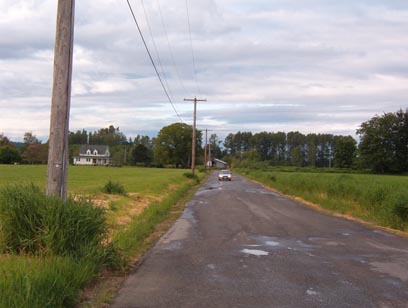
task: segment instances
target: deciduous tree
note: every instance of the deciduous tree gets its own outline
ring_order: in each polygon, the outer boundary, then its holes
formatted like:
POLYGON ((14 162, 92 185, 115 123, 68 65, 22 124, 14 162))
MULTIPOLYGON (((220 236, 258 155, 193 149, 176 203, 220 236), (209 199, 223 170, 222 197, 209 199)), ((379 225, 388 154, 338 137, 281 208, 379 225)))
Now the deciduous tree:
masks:
POLYGON ((408 120, 408 111, 399 110, 397 113, 385 113, 381 116, 377 115, 368 121, 363 122, 357 132, 361 139, 359 146, 361 160, 364 166, 370 168, 379 173, 408 171, 408 120))
MULTIPOLYGON (((156 164, 165 165, 173 165, 186 168, 190 166, 191 161, 192 143, 192 126, 182 123, 174 123, 161 129, 155 141, 154 158, 156 164)), ((202 149, 201 148, 201 140, 202 136, 201 131, 196 131, 196 158, 201 158, 202 149)))
POLYGON ((22 155, 23 162, 31 164, 46 164, 48 160, 48 144, 41 144, 41 143, 37 141, 32 144, 29 144, 22 155))
POLYGON ((0 164, 10 164, 17 163, 21 161, 21 157, 16 147, 10 143, 0 147, 0 164))
POLYGON ((7 137, 2 134, 0 134, 0 146, 4 146, 10 144, 10 141, 7 137))
POLYGON ((24 143, 27 145, 33 144, 37 142, 39 142, 39 141, 35 135, 31 132, 25 132, 23 139, 24 139, 24 143))

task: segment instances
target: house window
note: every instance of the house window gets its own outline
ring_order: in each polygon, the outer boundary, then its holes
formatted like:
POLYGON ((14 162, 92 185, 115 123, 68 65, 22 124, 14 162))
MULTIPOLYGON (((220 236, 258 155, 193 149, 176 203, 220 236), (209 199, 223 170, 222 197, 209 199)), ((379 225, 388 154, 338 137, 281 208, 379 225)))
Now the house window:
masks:
POLYGON ((86 153, 88 155, 92 154, 90 153, 92 152, 88 149, 86 153))
POLYGON ((92 160, 90 158, 86 158, 86 162, 90 162, 92 160))
POLYGON ((80 158, 78 157, 76 157, 76 161, 80 161, 80 158))
POLYGON ((94 150, 93 154, 96 155, 98 154, 97 150, 94 150))

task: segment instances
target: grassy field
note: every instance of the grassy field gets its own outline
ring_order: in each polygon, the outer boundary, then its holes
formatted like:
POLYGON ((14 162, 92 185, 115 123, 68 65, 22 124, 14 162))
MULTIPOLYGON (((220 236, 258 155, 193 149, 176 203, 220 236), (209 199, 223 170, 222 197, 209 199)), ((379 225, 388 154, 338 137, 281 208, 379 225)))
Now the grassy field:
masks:
MULTIPOLYGON (((157 226, 164 221, 177 218, 183 207, 176 204, 198 183, 197 179, 185 177, 187 170, 173 169, 157 169, 124 167, 120 168, 102 167, 90 167, 70 166, 68 173, 68 194, 75 196, 83 196, 94 203, 97 207, 105 210, 105 215, 108 228, 108 240, 120 254, 127 265, 139 255, 145 251, 155 238, 152 234, 157 233, 157 226), (120 183, 123 187, 126 193, 121 195, 108 194, 103 192, 103 188, 109 181, 120 183)), ((91 255, 80 259, 64 255, 60 256, 31 254, 1 254, 1 251, 6 251, 3 245, 0 231, 0 307, 74 307, 78 301, 79 290, 86 286, 98 276, 101 269, 97 260, 91 255)), ((33 183, 41 189, 45 191, 46 173, 46 166, 0 165, 0 190, 14 184, 24 185, 33 183)), ((205 175, 198 172, 198 179, 202 179, 205 175)), ((0 227, 6 216, 0 217, 0 227)), ((118 265, 122 264, 120 260, 113 259, 113 263, 119 261, 118 265)), ((104 255, 104 259, 111 257, 104 255)), ((108 295, 105 301, 110 300, 108 295)))
POLYGON ((294 172, 283 172, 280 170, 267 170, 237 169, 235 171, 245 176, 263 183, 285 194, 300 197, 305 200, 321 206, 324 208, 334 212, 351 216, 385 227, 389 227, 404 231, 408 231, 408 176, 375 175, 371 174, 341 173, 327 173, 305 172, 300 171, 294 172))
MULTIPOLYGON (((110 180, 118 181, 124 185, 127 192, 137 192, 146 195, 159 195, 170 186, 181 184, 186 179, 180 176, 187 170, 175 169, 163 169, 145 168, 123 167, 119 168, 109 167, 77 166, 69 166, 68 173, 68 192, 74 194, 96 194, 100 192, 102 187, 110 180)), ((45 187, 47 170, 45 165, 0 165, 0 186, 9 183, 34 183, 41 187, 45 187)))

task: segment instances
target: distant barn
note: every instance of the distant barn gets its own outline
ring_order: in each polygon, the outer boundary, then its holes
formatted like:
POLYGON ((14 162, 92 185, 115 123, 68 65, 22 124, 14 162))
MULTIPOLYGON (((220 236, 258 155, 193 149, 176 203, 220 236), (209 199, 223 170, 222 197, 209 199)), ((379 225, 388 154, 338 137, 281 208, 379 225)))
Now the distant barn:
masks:
POLYGON ((81 145, 79 156, 73 158, 73 164, 76 165, 111 165, 112 161, 110 156, 109 147, 104 145, 81 145))
POLYGON ((212 167, 218 168, 221 169, 228 169, 229 165, 228 163, 219 159, 215 158, 216 159, 213 159, 212 163, 212 167))

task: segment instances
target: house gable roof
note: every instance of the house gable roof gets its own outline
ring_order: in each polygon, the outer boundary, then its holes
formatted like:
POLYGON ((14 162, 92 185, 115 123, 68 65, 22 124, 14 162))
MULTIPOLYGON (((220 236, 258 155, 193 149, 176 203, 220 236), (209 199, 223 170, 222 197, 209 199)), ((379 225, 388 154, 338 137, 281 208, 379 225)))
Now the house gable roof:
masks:
POLYGON ((109 147, 105 145, 89 145, 85 144, 87 145, 81 145, 80 151, 80 155, 87 155, 87 152, 88 150, 93 154, 95 150, 97 151, 98 155, 105 155, 109 156, 109 147))

